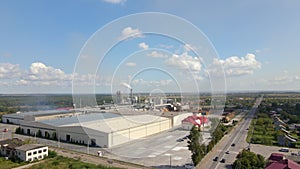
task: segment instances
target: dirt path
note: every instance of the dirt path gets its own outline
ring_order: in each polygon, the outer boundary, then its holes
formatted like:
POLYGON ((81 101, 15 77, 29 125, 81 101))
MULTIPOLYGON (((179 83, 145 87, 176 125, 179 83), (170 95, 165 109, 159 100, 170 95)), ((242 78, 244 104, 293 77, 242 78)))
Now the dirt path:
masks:
POLYGON ((44 161, 42 160, 43 161, 39 161, 37 162, 31 163, 21 166, 13 168, 11 169, 24 169, 28 168, 32 166, 40 163, 44 161))
POLYGON ((53 147, 49 147, 50 150, 53 150, 57 152, 57 154, 62 156, 75 159, 79 159, 84 162, 95 164, 97 165, 100 164, 105 166, 116 167, 131 169, 136 169, 147 168, 149 167, 145 167, 133 164, 123 162, 111 159, 108 159, 90 155, 76 152, 68 150, 55 148, 53 147))

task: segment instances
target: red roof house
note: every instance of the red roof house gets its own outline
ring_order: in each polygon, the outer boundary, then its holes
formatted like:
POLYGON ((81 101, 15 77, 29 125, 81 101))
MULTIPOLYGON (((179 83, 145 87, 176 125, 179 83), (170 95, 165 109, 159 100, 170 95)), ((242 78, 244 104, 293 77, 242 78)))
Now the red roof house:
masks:
POLYGON ((264 169, 300 169, 300 165, 293 161, 288 159, 284 159, 284 155, 279 153, 272 153, 270 157, 269 158, 269 162, 266 168, 264 169))

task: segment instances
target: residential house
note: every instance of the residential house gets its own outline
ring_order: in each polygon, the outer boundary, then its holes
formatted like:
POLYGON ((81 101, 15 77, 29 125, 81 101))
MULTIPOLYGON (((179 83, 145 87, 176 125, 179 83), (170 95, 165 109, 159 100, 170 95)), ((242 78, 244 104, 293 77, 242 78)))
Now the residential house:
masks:
POLYGON ((293 161, 289 159, 285 159, 283 154, 277 153, 272 153, 270 157, 269 158, 267 166, 265 169, 300 169, 300 165, 293 161))
POLYGON ((39 160, 45 158, 47 155, 48 157, 48 147, 40 144, 23 144, 25 143, 21 140, 16 138, 12 138, 14 139, 10 139, 2 140, 0 142, 0 155, 12 159, 19 159, 23 161, 30 161, 39 160))
POLYGON ((16 147, 18 147, 24 144, 22 140, 15 138, 11 139, 1 140, 0 143, 0 155, 6 157, 10 158, 14 158, 15 156, 15 151, 14 151, 16 147))

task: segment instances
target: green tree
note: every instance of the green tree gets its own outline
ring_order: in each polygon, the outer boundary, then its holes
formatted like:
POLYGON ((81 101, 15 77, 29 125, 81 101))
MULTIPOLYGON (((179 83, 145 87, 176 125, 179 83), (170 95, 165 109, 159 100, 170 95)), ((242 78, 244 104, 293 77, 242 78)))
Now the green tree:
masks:
POLYGON ((41 130, 38 130, 36 134, 36 137, 42 137, 42 133, 41 130))
POLYGON ((56 132, 53 132, 52 134, 52 138, 53 140, 57 140, 57 136, 56 132))
POLYGON ((21 134, 21 128, 19 127, 17 127, 15 131, 15 133, 20 134, 21 134))
POLYGON ((233 169, 263 169, 265 167, 266 163, 266 162, 263 156, 254 153, 246 150, 244 150, 238 154, 237 159, 233 164, 233 169))
POLYGON ((188 147, 192 154, 192 160, 195 166, 200 162, 203 157, 201 150, 200 141, 200 136, 201 136, 199 131, 197 127, 195 126, 193 126, 190 132, 188 144, 188 147))

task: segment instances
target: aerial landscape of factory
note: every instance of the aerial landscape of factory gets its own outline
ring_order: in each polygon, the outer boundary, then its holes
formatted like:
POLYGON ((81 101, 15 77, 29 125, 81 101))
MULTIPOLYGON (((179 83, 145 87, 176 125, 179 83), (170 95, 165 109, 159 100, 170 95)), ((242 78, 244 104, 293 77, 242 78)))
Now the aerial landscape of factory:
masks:
POLYGON ((98 146, 108 148, 165 131, 175 127, 180 127, 189 131, 194 124, 200 127, 209 124, 209 119, 190 110, 190 105, 177 102, 176 99, 164 98, 157 96, 149 96, 141 102, 139 97, 135 96, 131 93, 127 96, 123 97, 119 91, 116 94, 116 104, 106 104, 92 107, 74 108, 63 108, 52 110, 47 110, 31 112, 19 112, 11 114, 2 115, 2 122, 19 125, 21 134, 36 136, 67 142, 93 146, 98 146))

